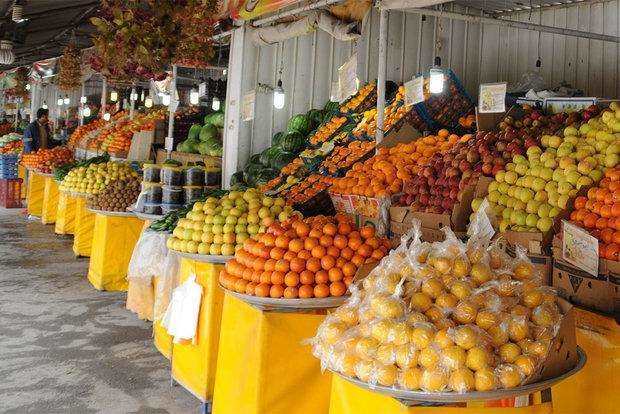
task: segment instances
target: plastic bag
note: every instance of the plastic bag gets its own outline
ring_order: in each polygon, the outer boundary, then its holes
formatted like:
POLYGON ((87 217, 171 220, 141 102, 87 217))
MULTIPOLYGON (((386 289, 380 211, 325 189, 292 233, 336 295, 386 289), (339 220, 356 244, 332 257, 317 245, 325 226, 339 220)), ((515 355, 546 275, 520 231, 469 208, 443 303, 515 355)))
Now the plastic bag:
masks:
POLYGON ((196 275, 190 275, 188 279, 182 284, 173 290, 170 303, 162 319, 162 325, 173 338, 175 343, 177 343, 182 340, 193 340, 196 334, 202 294, 202 286, 196 282, 196 275))
POLYGON ((158 282, 156 285, 153 312, 153 320, 157 321, 161 319, 169 305, 173 290, 178 284, 180 261, 179 257, 169 252, 164 261, 161 272, 158 276, 158 282))

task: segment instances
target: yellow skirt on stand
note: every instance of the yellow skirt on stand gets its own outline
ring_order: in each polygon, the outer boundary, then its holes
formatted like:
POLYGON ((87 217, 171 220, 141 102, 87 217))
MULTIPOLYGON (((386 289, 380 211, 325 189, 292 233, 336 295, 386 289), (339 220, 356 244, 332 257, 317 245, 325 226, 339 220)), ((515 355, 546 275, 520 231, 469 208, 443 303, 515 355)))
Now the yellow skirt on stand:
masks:
POLYGON ((53 177, 45 177, 45 181, 44 188, 42 210, 41 216, 41 220, 43 224, 54 224, 56 220, 58 205, 59 193, 58 186, 56 182, 53 177))
POLYGON ((28 171, 28 177, 27 204, 27 210, 28 214, 33 216, 40 217, 42 213, 43 202, 45 183, 45 177, 32 171, 28 171))
POLYGON ((55 233, 61 235, 70 234, 74 234, 76 215, 76 210, 77 204, 76 197, 72 196, 64 191, 59 191, 55 227, 55 233))
POLYGON ((76 215, 74 233, 73 251, 75 256, 90 257, 92 244, 94 226, 95 218, 95 214, 87 210, 85 197, 80 196, 76 198, 76 215))

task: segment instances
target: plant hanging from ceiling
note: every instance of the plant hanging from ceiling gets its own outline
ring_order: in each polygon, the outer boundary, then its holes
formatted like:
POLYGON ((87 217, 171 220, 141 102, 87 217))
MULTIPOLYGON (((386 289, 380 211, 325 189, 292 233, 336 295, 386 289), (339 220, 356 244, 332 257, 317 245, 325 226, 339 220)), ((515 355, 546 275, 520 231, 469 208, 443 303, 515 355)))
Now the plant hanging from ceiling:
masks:
POLYGON ((81 68, 81 55, 80 51, 72 41, 65 48, 63 54, 59 61, 59 74, 56 82, 60 90, 64 92, 69 92, 74 90, 81 86, 81 79, 82 75, 81 68))
POLYGON ((28 99, 29 93, 25 86, 28 84, 28 69, 25 67, 20 67, 16 69, 13 78, 15 84, 12 88, 6 89, 4 92, 7 97, 12 98, 28 99))
POLYGON ((103 0, 100 16, 92 18, 91 21, 98 31, 92 39, 98 53, 90 60, 93 69, 102 73, 116 83, 129 83, 142 79, 152 79, 161 80, 166 76, 165 70, 179 59, 207 59, 213 54, 210 42, 210 29, 217 4, 217 0, 144 0, 140 1, 118 0, 103 0))

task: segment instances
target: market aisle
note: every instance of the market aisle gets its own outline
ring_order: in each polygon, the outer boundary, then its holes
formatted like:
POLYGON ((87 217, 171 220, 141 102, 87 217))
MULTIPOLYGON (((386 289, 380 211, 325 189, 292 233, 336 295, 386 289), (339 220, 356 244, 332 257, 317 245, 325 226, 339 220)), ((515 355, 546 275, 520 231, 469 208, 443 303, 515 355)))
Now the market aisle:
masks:
POLYGON ((52 226, 44 226, 38 222, 27 222, 17 210, 0 209, 0 376, 0 412, 90 412, 123 413, 138 412, 163 413, 198 412, 199 402, 179 387, 170 388, 168 363, 155 349, 152 342, 150 325, 137 319, 134 314, 124 309, 125 294, 95 291, 86 279, 88 261, 74 259, 70 239, 63 239, 55 235, 52 226))

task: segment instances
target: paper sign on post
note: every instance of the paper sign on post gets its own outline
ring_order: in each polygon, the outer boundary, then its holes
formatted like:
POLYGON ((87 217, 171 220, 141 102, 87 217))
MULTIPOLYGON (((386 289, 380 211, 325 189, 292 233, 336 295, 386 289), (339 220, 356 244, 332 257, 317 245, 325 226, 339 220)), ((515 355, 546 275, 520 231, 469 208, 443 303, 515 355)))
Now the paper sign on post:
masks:
POLYGON ((424 101, 424 95, 423 88, 424 80, 423 76, 419 76, 414 78, 410 81, 404 84, 405 90, 405 105, 408 106, 416 104, 424 101))
POLYGON ((252 91, 246 94, 245 94, 243 98, 241 112, 242 110, 242 117, 243 121, 250 121, 254 119, 255 105, 256 91, 252 91))
POLYGON ((206 95, 206 91, 207 85, 205 82, 199 84, 198 91, 199 97, 205 96, 206 95))
POLYGON ((338 69, 339 95, 341 103, 357 92, 359 83, 357 76, 357 54, 353 54, 349 60, 338 69))
POLYGON ((598 276, 599 253, 598 252, 598 240, 583 229, 564 220, 562 221, 563 231, 562 256, 565 261, 595 276, 598 276))
POLYGON ((503 82, 504 83, 496 83, 482 84, 480 85, 479 104, 479 113, 502 113, 506 111, 505 102, 507 87, 507 83, 503 82))

